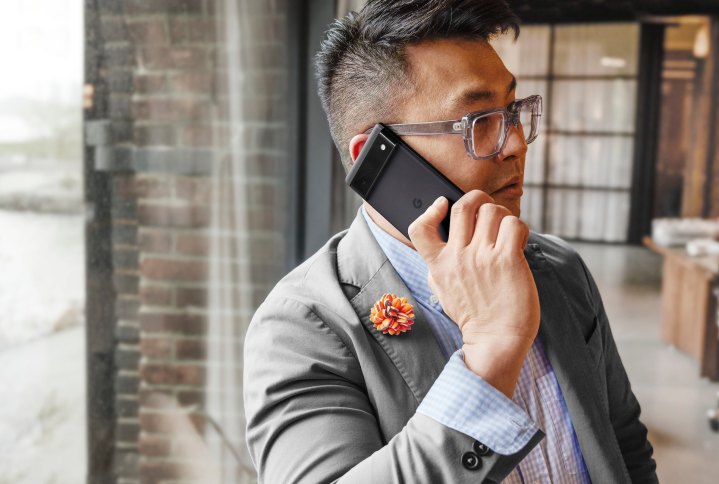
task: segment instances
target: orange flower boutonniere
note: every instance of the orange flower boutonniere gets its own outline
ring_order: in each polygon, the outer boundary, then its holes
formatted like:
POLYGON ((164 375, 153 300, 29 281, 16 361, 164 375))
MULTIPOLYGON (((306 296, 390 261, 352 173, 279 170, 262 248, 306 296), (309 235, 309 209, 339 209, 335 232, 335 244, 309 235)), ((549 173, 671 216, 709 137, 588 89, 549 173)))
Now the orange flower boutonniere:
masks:
POLYGON ((396 335, 409 330, 414 322, 414 313, 413 306, 408 302, 406 297, 398 297, 394 294, 386 293, 371 309, 370 319, 376 329, 381 331, 384 334, 396 335))

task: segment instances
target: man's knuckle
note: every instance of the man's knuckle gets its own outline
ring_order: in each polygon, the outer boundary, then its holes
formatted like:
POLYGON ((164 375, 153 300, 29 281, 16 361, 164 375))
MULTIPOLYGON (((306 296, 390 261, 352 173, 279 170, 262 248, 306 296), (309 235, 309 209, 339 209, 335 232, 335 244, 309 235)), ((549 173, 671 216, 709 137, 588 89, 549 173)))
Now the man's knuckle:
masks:
POLYGON ((457 215, 462 214, 468 211, 469 209, 469 202, 468 204, 466 200, 461 200, 453 204, 451 211, 453 215, 457 215))

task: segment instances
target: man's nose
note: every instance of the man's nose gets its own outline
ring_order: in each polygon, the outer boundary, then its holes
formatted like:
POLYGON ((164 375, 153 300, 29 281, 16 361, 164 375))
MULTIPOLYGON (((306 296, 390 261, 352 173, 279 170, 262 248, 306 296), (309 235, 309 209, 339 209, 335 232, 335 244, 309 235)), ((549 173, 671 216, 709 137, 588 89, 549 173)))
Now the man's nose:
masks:
POLYGON ((522 124, 518 122, 514 123, 510 122, 508 128, 506 141, 504 146, 497 157, 497 161, 502 161, 505 159, 523 156, 526 152, 528 147, 524 136, 522 124))

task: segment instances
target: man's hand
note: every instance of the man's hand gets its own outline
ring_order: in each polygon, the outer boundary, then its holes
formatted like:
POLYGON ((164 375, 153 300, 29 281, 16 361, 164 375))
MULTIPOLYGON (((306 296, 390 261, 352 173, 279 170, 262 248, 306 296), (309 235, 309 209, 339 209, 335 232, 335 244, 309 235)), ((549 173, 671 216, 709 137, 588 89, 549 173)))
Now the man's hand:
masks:
POLYGON ((537 291, 532 274, 523 253, 529 234, 527 226, 505 208, 496 204, 490 196, 480 190, 472 190, 452 206, 450 233, 446 244, 439 235, 438 226, 447 214, 448 201, 442 196, 409 226, 408 232, 412 243, 428 265, 430 287, 441 303, 445 312, 460 328, 464 344, 463 350, 467 367, 511 398, 524 360, 536 336, 539 325, 540 311, 537 291))

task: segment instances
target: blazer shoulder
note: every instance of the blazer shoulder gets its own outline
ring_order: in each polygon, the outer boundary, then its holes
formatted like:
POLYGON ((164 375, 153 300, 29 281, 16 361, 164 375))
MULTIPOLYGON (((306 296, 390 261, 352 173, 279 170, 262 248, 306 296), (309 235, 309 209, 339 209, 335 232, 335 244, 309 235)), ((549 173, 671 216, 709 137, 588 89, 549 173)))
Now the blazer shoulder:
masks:
POLYGON ((337 247, 339 243, 346 234, 346 230, 333 236, 319 249, 312 255, 293 269, 280 279, 269 293, 266 300, 290 298, 309 305, 314 301, 320 301, 325 299, 328 288, 341 286, 337 269, 337 247))
POLYGON ((564 240, 554 235, 532 233, 529 240, 529 244, 536 244, 543 257, 551 266, 557 276, 559 282, 564 288, 567 294, 573 302, 579 305, 588 305, 591 309, 596 309, 600 297, 592 275, 583 259, 576 249, 564 240))
MULTIPOLYGON (((352 347, 352 335, 360 325, 350 302, 347 285, 342 282, 337 269, 337 246, 347 232, 343 231, 330 238, 318 251, 288 273, 276 284, 256 310, 248 327, 248 333, 252 333, 259 326, 265 327, 271 332, 292 330, 301 333, 311 328, 327 330, 343 341, 346 346, 352 347)), ((355 290, 354 286, 348 290, 355 290)))

